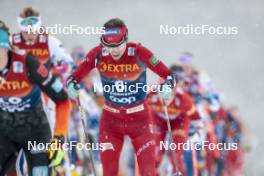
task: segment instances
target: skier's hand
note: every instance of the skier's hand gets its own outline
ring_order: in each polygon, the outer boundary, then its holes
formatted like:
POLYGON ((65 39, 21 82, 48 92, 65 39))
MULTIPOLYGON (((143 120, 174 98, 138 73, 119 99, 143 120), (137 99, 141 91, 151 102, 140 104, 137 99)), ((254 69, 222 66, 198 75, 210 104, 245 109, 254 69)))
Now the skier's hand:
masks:
POLYGON ((168 100, 171 99, 173 96, 173 88, 176 87, 176 79, 175 75, 170 75, 170 77, 169 75, 163 84, 161 84, 161 88, 159 92, 159 93, 162 99, 163 98, 164 100, 168 100))
POLYGON ((49 161, 50 159, 49 167, 56 167, 62 164, 62 163, 64 159, 64 153, 62 149, 62 146, 64 142, 64 137, 62 136, 56 136, 52 139, 51 140, 51 146, 49 148, 49 161))
POLYGON ((77 98, 78 96, 78 90, 80 89, 80 85, 78 84, 76 80, 71 77, 69 78, 68 79, 66 85, 66 89, 67 93, 72 100, 73 98, 73 100, 77 98))
POLYGON ((168 76, 167 77, 164 83, 162 83, 167 85, 172 89, 176 87, 176 81, 177 83, 176 76, 177 78, 176 74, 172 74, 168 76))
POLYGON ((168 100, 172 98, 173 96, 173 90, 167 85, 160 85, 162 86, 160 91, 159 92, 160 97, 164 100, 168 100))

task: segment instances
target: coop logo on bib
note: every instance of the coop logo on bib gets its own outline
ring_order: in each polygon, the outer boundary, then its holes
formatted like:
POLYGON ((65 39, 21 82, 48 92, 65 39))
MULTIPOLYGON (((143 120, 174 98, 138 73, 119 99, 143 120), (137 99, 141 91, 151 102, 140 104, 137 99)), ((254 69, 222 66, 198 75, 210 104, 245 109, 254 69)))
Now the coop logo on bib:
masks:
POLYGON ((133 103, 134 102, 136 102, 136 98, 134 97, 122 97, 118 98, 120 97, 110 96, 111 101, 115 102, 116 103, 125 104, 129 104, 129 105, 133 103))

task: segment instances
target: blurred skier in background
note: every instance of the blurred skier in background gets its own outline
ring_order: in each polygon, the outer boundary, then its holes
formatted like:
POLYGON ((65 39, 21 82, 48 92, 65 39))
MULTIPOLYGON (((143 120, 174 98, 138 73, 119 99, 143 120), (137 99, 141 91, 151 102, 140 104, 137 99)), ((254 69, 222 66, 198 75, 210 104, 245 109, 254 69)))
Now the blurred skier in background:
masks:
MULTIPOLYGON (((173 151, 169 150, 170 154, 171 163, 173 163, 173 153, 171 152, 176 152, 177 162, 179 166, 179 169, 184 176, 186 175, 186 169, 190 169, 185 167, 183 155, 184 149, 180 144, 187 143, 189 132, 189 128, 191 123, 194 127, 195 125, 196 131, 192 133, 192 137, 198 135, 199 137, 200 128, 202 128, 202 123, 200 122, 200 118, 192 99, 188 94, 182 91, 179 83, 175 90, 174 90, 169 99, 165 100, 164 104, 165 103, 168 109, 169 118, 171 123, 173 140, 171 142, 177 145, 179 147, 173 151)), ((158 168, 162 160, 163 155, 166 149, 161 148, 161 143, 165 141, 166 134, 168 129, 167 124, 166 116, 164 112, 164 105, 158 93, 150 93, 148 97, 148 102, 151 110, 153 114, 155 124, 156 142, 156 146, 157 156, 156 160, 157 176, 158 174, 158 168)), ((175 173, 175 166, 176 165, 172 164, 174 171, 175 173)), ((176 73, 176 77, 180 77, 177 75, 176 73)), ((195 170, 195 168, 192 169, 195 170)))

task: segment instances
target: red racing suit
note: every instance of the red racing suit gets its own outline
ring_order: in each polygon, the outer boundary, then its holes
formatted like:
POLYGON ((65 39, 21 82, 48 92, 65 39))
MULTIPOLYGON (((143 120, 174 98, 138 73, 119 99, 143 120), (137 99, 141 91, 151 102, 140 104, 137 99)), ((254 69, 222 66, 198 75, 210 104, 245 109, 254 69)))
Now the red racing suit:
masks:
POLYGON ((118 61, 114 61, 108 50, 101 45, 94 48, 87 54, 86 58, 71 76, 78 82, 94 68, 99 70, 103 88, 107 87, 112 87, 111 91, 103 89, 105 102, 100 123, 99 139, 100 143, 108 143, 107 147, 103 150, 100 151, 101 160, 103 165, 103 176, 114 176, 118 175, 118 169, 120 153, 123 145, 125 135, 129 136, 134 147, 139 166, 140 174, 143 176, 153 176, 155 172, 155 139, 153 133, 152 117, 147 105, 146 104, 146 93, 143 89, 146 84, 146 68, 150 68, 155 73, 164 78, 170 75, 169 69, 160 61, 155 57, 151 51, 139 44, 133 43, 127 43, 126 51, 118 61), (138 90, 136 87, 138 83, 138 90))
MULTIPOLYGON (((192 98, 188 94, 183 92, 177 89, 174 93, 174 98, 167 107, 169 117, 172 131, 173 140, 172 142, 176 144, 182 143, 186 143, 188 138, 190 122, 192 120, 199 120, 200 118, 197 112, 194 104, 192 98)), ((150 106, 152 113, 154 117, 155 126, 156 142, 156 151, 157 155, 156 160, 156 168, 158 168, 162 160, 165 150, 164 146, 161 149, 161 142, 164 142, 168 128, 167 126, 167 122, 162 101, 157 93, 150 93, 148 96, 148 105, 150 106)), ((176 155, 179 169, 185 176, 185 171, 183 159, 183 147, 178 145, 176 151, 176 155)), ((171 163, 173 163, 173 154, 170 152, 171 163)), ((173 165, 175 172, 175 166, 173 165)), ((158 175, 158 169, 156 175, 158 175)))

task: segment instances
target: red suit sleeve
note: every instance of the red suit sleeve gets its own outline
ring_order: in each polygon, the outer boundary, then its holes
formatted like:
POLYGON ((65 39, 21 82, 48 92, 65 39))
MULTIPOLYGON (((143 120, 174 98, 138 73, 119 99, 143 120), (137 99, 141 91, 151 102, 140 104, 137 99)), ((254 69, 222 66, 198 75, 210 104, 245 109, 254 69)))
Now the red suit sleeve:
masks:
POLYGON ((96 57, 100 54, 102 47, 99 45, 88 52, 88 53, 83 61, 72 74, 71 77, 72 77, 79 83, 94 67, 95 69, 95 63, 96 57))
POLYGON ((137 48, 137 54, 145 65, 151 70, 158 75, 163 78, 166 79, 166 77, 170 75, 171 73, 167 66, 165 66, 157 57, 156 58, 152 52, 143 46, 142 45, 138 45, 137 48))

